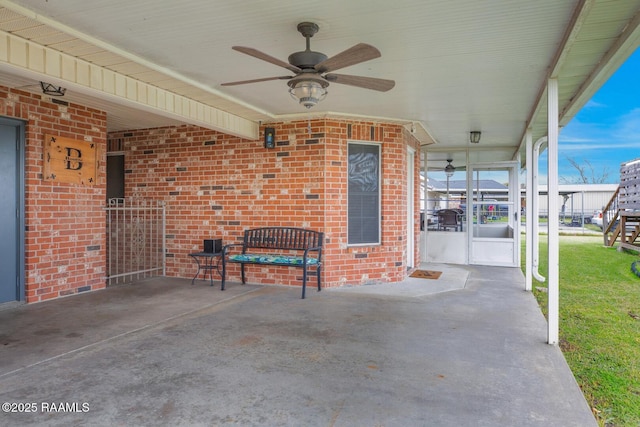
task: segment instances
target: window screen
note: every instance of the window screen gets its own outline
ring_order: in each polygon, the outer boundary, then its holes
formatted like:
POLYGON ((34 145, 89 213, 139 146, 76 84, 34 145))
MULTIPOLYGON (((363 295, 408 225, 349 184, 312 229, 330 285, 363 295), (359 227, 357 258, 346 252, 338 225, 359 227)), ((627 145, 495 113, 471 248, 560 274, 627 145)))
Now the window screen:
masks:
POLYGON ((375 144, 357 143, 348 143, 348 245, 380 244, 380 146, 375 144))

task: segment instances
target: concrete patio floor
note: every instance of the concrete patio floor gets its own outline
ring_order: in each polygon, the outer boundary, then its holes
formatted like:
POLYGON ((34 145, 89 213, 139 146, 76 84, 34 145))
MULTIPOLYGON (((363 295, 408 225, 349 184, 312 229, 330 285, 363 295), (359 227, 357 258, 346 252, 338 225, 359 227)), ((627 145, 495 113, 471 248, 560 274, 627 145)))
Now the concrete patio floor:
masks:
POLYGON ((429 265, 422 268, 444 272, 438 280, 410 279, 402 283, 322 290, 319 294, 310 288, 302 301, 299 288, 229 284, 224 292, 202 280, 192 287, 190 279, 157 278, 63 299, 0 311, 0 401, 17 404, 0 414, 1 425, 113 425, 371 426, 597 426, 596 422, 558 347, 546 345, 546 323, 532 294, 524 291, 524 279, 517 268, 429 265))

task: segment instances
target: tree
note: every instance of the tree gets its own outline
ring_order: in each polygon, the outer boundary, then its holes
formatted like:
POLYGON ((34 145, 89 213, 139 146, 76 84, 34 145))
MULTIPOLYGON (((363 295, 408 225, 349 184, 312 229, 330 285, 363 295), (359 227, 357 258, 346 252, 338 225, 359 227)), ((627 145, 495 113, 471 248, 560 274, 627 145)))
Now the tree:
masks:
POLYGON ((607 183, 610 173, 608 167, 603 167, 601 171, 596 171, 595 169, 589 160, 583 159, 579 161, 574 158, 568 156, 564 156, 569 163, 579 174, 579 176, 565 177, 560 177, 561 181, 566 184, 598 184, 607 183))

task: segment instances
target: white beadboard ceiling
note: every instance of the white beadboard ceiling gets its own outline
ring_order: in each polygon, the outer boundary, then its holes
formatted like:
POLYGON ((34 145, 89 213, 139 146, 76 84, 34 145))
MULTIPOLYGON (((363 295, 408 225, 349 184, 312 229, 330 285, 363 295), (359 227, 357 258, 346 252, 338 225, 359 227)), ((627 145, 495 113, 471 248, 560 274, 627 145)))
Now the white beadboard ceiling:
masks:
MULTIPOLYGON (((482 161, 511 159, 520 150, 525 129, 530 125, 535 139, 546 134, 546 79, 551 76, 559 78, 561 123, 565 125, 640 43, 640 0, 395 0, 325 0, 321 1, 253 0, 230 2, 207 0, 76 0, 54 1, 31 0, 11 1, 0 0, 0 34, 18 37, 165 90, 252 122, 296 119, 329 115, 395 120, 418 128, 428 146, 434 158, 463 157, 455 151, 467 148, 469 130, 482 130, 482 142, 473 148, 471 160, 482 161), (383 93, 331 83, 327 98, 309 111, 289 97, 286 81, 278 80, 239 86, 221 87, 224 82, 291 74, 287 70, 230 49, 233 45, 250 46, 284 61, 295 51, 304 50, 305 40, 295 29, 302 20, 318 23, 320 30, 311 40, 311 49, 332 56, 360 42, 374 45, 383 53, 380 58, 342 69, 338 73, 393 79, 397 86, 387 93, 383 93)), ((98 91, 74 91, 72 85, 64 99, 107 110, 109 131, 181 123, 179 118, 158 115, 151 109, 103 95, 98 91)), ((38 77, 0 61, 0 84, 38 92, 38 77)))

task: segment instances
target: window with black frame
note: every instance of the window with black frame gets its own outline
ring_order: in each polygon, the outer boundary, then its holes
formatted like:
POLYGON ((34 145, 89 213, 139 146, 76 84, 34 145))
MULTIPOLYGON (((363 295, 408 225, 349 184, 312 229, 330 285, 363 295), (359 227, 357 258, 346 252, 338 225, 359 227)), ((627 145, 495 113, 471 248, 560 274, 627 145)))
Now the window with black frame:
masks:
POLYGON ((380 226, 381 222, 380 213, 380 145, 364 143, 348 143, 348 245, 380 244, 380 226))

